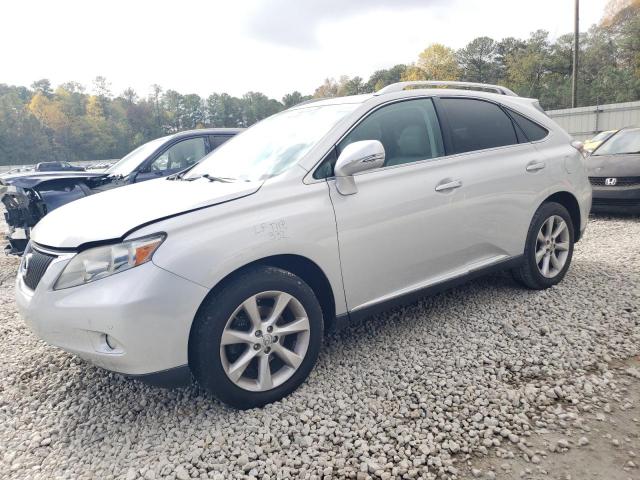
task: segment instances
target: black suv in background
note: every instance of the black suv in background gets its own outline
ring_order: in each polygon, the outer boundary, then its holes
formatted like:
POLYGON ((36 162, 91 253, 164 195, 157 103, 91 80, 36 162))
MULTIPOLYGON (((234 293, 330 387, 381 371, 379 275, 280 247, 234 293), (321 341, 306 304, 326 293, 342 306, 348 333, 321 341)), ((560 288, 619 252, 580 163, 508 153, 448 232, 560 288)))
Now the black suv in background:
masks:
POLYGON ((1 200, 6 209, 5 218, 9 227, 8 244, 5 248, 6 253, 20 254, 24 251, 31 230, 41 218, 54 209, 80 198, 109 189, 171 175, 191 167, 206 155, 242 130, 235 128, 216 128, 185 131, 153 140, 142 145, 128 154, 115 164, 103 172, 71 171, 55 171, 36 172, 27 175, 19 174, 0 178, 0 186, 1 200))
POLYGON ((79 166, 75 166, 67 162, 53 161, 48 162, 42 162, 38 163, 35 167, 35 171, 40 172, 49 172, 54 171, 58 172, 73 171, 84 171, 86 168, 79 166))

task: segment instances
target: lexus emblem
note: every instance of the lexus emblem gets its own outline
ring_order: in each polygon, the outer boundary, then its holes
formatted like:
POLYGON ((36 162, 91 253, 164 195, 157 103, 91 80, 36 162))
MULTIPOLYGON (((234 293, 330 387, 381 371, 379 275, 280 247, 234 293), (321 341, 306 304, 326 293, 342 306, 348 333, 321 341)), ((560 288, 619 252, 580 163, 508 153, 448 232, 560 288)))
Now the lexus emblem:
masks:
POLYGON ((617 183, 617 178, 606 178, 605 181, 605 185, 610 186, 615 186, 617 183))

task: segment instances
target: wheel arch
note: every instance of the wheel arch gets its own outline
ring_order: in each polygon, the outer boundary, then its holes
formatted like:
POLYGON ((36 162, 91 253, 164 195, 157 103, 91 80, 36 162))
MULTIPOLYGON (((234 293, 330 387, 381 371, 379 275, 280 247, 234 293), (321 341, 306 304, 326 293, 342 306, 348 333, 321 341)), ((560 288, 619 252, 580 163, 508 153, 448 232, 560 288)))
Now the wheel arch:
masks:
POLYGON ((211 296, 221 289, 230 281, 238 275, 250 268, 257 266, 268 266, 283 269, 299 277, 307 283, 317 297, 321 307, 326 331, 332 327, 336 316, 336 304, 334 294, 329 279, 321 268, 313 261, 306 257, 295 254, 279 254, 258 259, 242 266, 229 273, 214 286, 203 300, 200 305, 198 312, 211 296))
POLYGON ((581 214, 579 204, 577 198, 572 193, 565 191, 559 191, 547 197, 542 203, 556 202, 562 205, 569 211, 574 228, 575 241, 580 240, 581 232, 581 214))

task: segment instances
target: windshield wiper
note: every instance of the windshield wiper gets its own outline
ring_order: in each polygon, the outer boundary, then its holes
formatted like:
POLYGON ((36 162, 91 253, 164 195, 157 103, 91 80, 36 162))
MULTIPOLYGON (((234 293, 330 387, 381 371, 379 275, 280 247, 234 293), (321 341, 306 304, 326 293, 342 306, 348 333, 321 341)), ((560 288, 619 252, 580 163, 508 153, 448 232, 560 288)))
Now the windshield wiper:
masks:
POLYGON ((179 180, 183 178, 186 173, 188 173, 188 170, 184 171, 170 175, 165 178, 168 180, 179 180))
POLYGON ((234 178, 213 176, 209 174, 203 174, 198 176, 185 179, 187 181, 193 181, 201 178, 205 178, 211 182, 218 181, 216 182, 229 183, 233 182, 236 180, 234 178))
MULTIPOLYGON (((607 154, 603 154, 606 155, 627 155, 636 154, 640 153, 640 151, 635 151, 637 152, 619 152, 607 154)), ((602 154, 598 155, 600 156, 604 155, 602 154)))

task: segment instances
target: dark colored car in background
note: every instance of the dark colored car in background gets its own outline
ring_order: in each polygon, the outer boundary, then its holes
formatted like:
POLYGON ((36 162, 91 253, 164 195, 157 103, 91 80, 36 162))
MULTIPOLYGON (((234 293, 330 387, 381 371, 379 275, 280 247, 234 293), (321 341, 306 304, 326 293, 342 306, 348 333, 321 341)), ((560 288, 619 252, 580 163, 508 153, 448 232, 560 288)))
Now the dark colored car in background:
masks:
POLYGON ((38 163, 35 167, 35 171, 40 172, 46 172, 55 171, 59 172, 72 171, 83 171, 86 169, 84 167, 78 166, 73 165, 68 162, 52 161, 47 162, 42 162, 38 163))
POLYGON ((618 131, 596 149, 587 159, 589 177, 593 191, 592 212, 626 213, 640 213, 640 127, 628 127, 618 131))
POLYGON ((21 174, 0 177, 0 186, 1 200, 6 209, 5 218, 10 230, 7 236, 8 244, 5 248, 6 253, 22 254, 29 238, 30 231, 42 217, 51 211, 74 200, 106 190, 130 184, 167 176, 188 169, 209 153, 243 129, 215 128, 186 131, 153 140, 144 144, 131 152, 104 172, 71 171, 53 172, 37 172, 27 175, 21 174))

